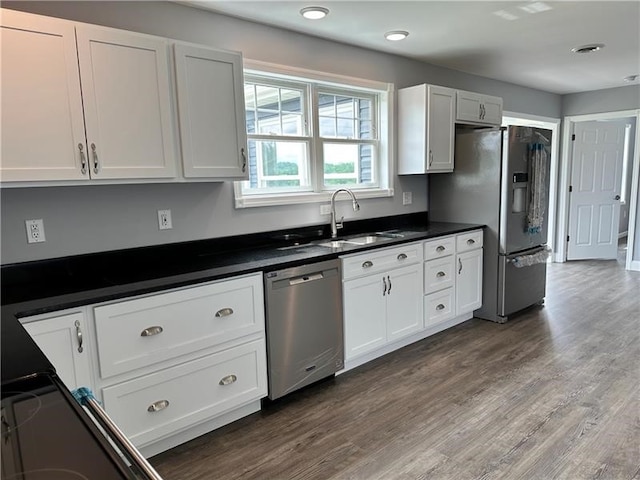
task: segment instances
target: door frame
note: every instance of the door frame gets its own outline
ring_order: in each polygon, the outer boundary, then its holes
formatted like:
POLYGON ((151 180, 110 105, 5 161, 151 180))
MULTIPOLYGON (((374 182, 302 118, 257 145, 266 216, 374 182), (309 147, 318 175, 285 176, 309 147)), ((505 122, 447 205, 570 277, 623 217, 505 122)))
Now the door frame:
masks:
POLYGON ((556 252, 556 243, 557 195, 559 157, 560 133, 561 120, 557 118, 539 116, 521 113, 507 111, 503 111, 502 126, 512 125, 516 125, 536 127, 548 129, 552 131, 552 139, 550 163, 550 177, 549 200, 548 218, 547 227, 547 244, 552 252, 556 252))
POLYGON ((558 186, 558 224, 556 241, 557 247, 554 257, 555 262, 566 262, 567 248, 566 238, 568 233, 569 223, 569 191, 573 154, 571 138, 576 123, 588 121, 609 120, 615 120, 630 117, 636 117, 636 134, 632 161, 632 176, 629 209, 629 223, 627 239, 627 251, 625 265, 626 270, 640 270, 640 261, 633 261, 638 203, 638 197, 640 174, 640 109, 581 115, 565 116, 563 120, 563 127, 562 156, 560 178, 558 186))

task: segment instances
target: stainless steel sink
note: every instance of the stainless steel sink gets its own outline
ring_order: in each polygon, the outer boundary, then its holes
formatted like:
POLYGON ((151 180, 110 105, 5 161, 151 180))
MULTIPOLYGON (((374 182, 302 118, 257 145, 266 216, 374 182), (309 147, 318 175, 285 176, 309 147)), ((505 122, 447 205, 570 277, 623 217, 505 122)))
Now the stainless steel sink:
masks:
POLYGON ((362 246, 383 241, 387 241, 396 238, 400 238, 404 235, 385 233, 384 231, 375 233, 353 237, 319 243, 318 245, 329 248, 340 248, 345 246, 354 245, 362 246))

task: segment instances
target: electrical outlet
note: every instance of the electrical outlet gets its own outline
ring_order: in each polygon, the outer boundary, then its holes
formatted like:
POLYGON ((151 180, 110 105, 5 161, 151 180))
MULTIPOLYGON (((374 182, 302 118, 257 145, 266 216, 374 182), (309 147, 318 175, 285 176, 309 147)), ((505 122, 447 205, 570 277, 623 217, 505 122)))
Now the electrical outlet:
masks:
POLYGON ((330 215, 331 213, 331 205, 329 204, 321 204, 320 207, 320 214, 323 215, 330 215))
POLYGON ((412 204, 412 192, 408 191, 410 192, 403 192, 403 205, 408 205, 412 204))
POLYGON ((35 219, 31 220, 26 220, 25 222, 27 234, 27 239, 28 243, 38 243, 46 241, 43 220, 41 219, 35 219))
POLYGON ((160 230, 172 229, 172 225, 171 210, 158 210, 158 226, 160 230))

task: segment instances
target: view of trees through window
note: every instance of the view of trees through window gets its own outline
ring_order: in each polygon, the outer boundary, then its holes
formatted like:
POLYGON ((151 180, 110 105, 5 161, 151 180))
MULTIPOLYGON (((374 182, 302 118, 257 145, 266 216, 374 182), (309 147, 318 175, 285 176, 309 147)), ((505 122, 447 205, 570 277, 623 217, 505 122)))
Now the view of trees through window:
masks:
POLYGON ((377 98, 375 94, 324 87, 320 84, 247 76, 245 83, 246 120, 248 140, 249 181, 243 183, 243 193, 255 193, 297 191, 314 191, 343 186, 354 188, 365 186, 376 186, 376 151, 378 144, 376 133, 376 118, 377 98))

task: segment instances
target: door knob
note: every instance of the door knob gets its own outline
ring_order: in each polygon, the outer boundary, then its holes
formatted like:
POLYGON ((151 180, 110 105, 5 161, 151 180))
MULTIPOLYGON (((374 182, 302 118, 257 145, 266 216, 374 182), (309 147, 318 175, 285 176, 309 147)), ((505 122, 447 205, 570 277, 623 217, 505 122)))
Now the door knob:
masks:
POLYGON ((620 200, 621 196, 620 198, 620 195, 616 195, 614 198, 616 199, 614 200, 620 200))

